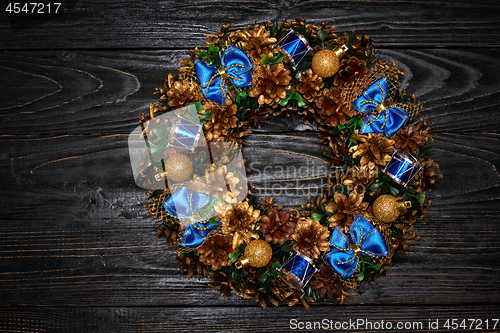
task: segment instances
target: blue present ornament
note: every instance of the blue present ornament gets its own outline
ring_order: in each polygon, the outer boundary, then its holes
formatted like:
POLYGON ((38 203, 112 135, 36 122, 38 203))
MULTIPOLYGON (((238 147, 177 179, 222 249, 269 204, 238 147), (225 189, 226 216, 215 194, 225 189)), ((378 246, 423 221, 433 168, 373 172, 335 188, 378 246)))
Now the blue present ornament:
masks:
POLYGON ((413 178, 417 174, 422 170, 422 167, 418 161, 417 158, 412 155, 407 155, 401 152, 394 150, 394 151, 389 162, 387 163, 382 171, 390 178, 397 183, 405 187, 407 187, 409 183, 413 178))
POLYGON ((199 216, 199 210, 210 203, 211 195, 191 190, 184 186, 172 194, 163 204, 162 204, 168 215, 178 218, 182 222, 190 223, 186 227, 181 242, 181 246, 195 248, 203 244, 206 237, 213 231, 219 227, 221 224, 218 220, 216 225, 210 223, 210 221, 203 217, 199 216))
POLYGON ((297 252, 287 259, 278 271, 279 277, 291 287, 298 289, 303 289, 309 282, 315 273, 319 271, 315 266, 313 260, 305 254, 300 252, 297 252))
POLYGON ((227 94, 227 89, 226 80, 228 80, 236 87, 241 88, 251 85, 252 81, 252 76, 250 70, 253 66, 251 61, 245 53, 240 49, 233 45, 224 52, 221 58, 221 67, 217 67, 206 63, 200 60, 195 60, 194 65, 195 72, 201 87, 202 93, 206 98, 219 104, 225 105, 225 101, 227 94))
POLYGON ((337 226, 333 232, 330 244, 330 251, 325 255, 325 259, 342 278, 348 278, 356 271, 358 263, 358 256, 363 255, 373 257, 384 257, 388 255, 388 250, 384 239, 381 233, 365 218, 358 214, 352 224, 350 230, 351 241, 337 226))
POLYGON ((273 46, 286 55, 293 67, 295 71, 298 65, 312 48, 309 45, 305 37, 291 29, 287 34, 280 39, 280 40, 273 46))
POLYGON ((374 133, 383 133, 390 138, 398 129, 402 127, 405 122, 408 118, 408 114, 400 108, 392 106, 387 106, 386 103, 389 91, 387 76, 376 81, 367 88, 360 97, 353 102, 353 107, 361 113, 373 113, 365 119, 359 134, 374 133))

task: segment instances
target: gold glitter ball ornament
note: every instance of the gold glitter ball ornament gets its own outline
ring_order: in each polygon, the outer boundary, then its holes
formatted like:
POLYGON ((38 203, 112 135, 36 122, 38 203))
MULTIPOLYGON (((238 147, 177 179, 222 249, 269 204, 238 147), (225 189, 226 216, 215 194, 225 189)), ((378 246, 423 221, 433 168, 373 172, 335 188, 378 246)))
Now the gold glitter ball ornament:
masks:
POLYGON ((238 269, 250 265, 254 267, 263 267, 267 265, 270 261, 272 256, 272 249, 270 245, 266 241, 259 239, 250 242, 246 247, 244 251, 244 255, 238 259, 234 266, 238 269))
POLYGON ((168 158, 165 163, 165 170, 167 174, 168 179, 176 182, 180 182, 185 180, 189 178, 193 172, 192 162, 190 158, 184 154, 180 153, 176 153, 168 158))
POLYGON ((312 70, 321 77, 330 77, 337 73, 339 69, 340 65, 340 60, 343 56, 347 50, 347 46, 343 45, 342 46, 332 51, 330 50, 322 50, 318 52, 313 56, 312 63, 312 70))
POLYGON ((383 222, 388 223, 393 222, 400 216, 400 211, 411 207, 411 202, 407 201, 402 202, 398 202, 394 196, 388 195, 382 195, 377 198, 373 204, 373 213, 377 219, 383 222))

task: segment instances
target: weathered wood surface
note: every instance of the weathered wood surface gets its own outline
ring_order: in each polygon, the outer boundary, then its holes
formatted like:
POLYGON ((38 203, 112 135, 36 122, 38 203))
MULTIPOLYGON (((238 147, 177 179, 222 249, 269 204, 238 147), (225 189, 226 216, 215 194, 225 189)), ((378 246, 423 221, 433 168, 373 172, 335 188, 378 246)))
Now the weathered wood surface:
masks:
MULTIPOLYGON (((363 318, 390 321, 459 318, 498 318, 500 314, 499 262, 500 206, 499 68, 498 3, 349 1, 341 2, 278 1, 274 2, 160 2, 101 2, 93 4, 73 1, 71 10, 58 17, 14 26, 16 22, 0 20, 0 49, 11 50, 0 54, 0 119, 3 126, 0 139, 0 331, 114 332, 119 331, 288 331, 290 319, 307 320, 363 318), (383 58, 393 58, 406 75, 402 83, 424 103, 423 117, 434 123, 435 143, 433 154, 445 176, 428 196, 433 200, 425 225, 419 222, 414 228, 422 238, 413 244, 412 252, 394 260, 390 275, 363 289, 360 295, 350 297, 344 306, 317 305, 311 310, 284 307, 261 310, 251 301, 234 296, 227 301, 205 281, 189 280, 176 269, 173 250, 155 237, 154 220, 146 218, 144 191, 134 184, 127 149, 127 136, 138 124, 137 119, 158 96, 151 93, 178 67, 178 61, 186 57, 184 47, 203 44, 205 33, 215 32, 222 23, 237 21, 239 27, 253 22, 255 16, 260 20, 302 17, 314 18, 314 23, 330 19, 343 31, 354 27, 373 36, 383 58), (195 318, 203 324, 194 328, 195 318)), ((262 195, 274 195, 279 203, 291 209, 305 203, 325 181, 325 156, 312 126, 304 125, 298 117, 269 119, 265 125, 248 136, 244 154, 254 163, 249 178, 262 195), (279 166, 291 167, 283 174, 279 166)))
POLYGON ((241 1, 144 1, 120 0, 92 2, 88 1, 69 0, 64 2, 58 14, 46 15, 8 14, 2 11, 6 18, 0 22, 0 30, 5 32, 0 37, 0 48, 17 49, 140 48, 178 48, 198 46, 204 43, 206 34, 216 32, 223 23, 234 22, 236 27, 244 27, 257 21, 278 21, 282 19, 307 18, 315 24, 329 20, 341 31, 348 31, 354 28, 359 31, 366 31, 382 45, 406 47, 423 46, 499 46, 499 3, 494 0, 475 2, 437 1, 321 1, 283 0, 265 1, 261 0, 241 1))

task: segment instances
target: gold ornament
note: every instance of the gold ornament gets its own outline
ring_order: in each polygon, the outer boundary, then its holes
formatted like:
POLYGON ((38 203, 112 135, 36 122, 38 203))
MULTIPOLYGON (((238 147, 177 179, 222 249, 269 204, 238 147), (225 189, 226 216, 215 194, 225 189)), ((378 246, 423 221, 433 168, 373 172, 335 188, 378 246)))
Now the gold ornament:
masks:
POLYGON ((373 213, 377 219, 383 222, 388 223, 395 221, 400 215, 400 211, 411 207, 411 201, 398 202, 394 196, 388 195, 382 195, 377 198, 373 204, 373 213))
POLYGON ((312 60, 312 68, 315 73, 322 77, 330 77, 337 73, 339 69, 340 65, 340 60, 343 56, 347 50, 347 46, 343 45, 331 51, 332 50, 321 50, 315 54, 312 60))
POLYGON ((180 153, 176 153, 168 158, 165 163, 165 169, 168 179, 176 182, 180 182, 185 180, 189 178, 193 172, 192 162, 190 158, 184 154, 180 153))
POLYGON ((246 247, 244 251, 244 255, 238 259, 234 266, 238 269, 250 265, 254 267, 263 267, 267 265, 271 259, 272 255, 272 249, 270 245, 266 241, 259 239, 250 242, 246 247))

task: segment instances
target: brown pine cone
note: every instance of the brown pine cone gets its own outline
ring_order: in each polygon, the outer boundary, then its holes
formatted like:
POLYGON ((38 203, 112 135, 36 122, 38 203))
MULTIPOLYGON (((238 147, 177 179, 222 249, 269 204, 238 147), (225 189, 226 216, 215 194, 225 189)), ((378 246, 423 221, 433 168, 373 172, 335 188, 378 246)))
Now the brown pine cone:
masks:
POLYGON ((232 24, 224 24, 222 25, 220 31, 216 34, 218 35, 210 34, 206 34, 206 38, 213 40, 209 43, 205 43, 206 47, 208 47, 212 44, 213 44, 220 47, 226 44, 229 44, 230 40, 231 40, 228 34, 227 35, 227 30, 233 27, 235 23, 230 23, 232 24))
POLYGON ((290 237, 298 243, 293 245, 293 250, 304 252, 309 254, 315 259, 319 257, 322 251, 329 251, 329 243, 328 238, 330 237, 330 233, 327 227, 320 224, 319 221, 314 221, 310 218, 307 218, 298 222, 294 234, 290 237))
POLYGON ((412 183, 417 185, 419 192, 432 191, 431 187, 435 182, 437 180, 443 177, 439 170, 439 164, 435 163, 434 160, 427 158, 423 158, 418 160, 421 165, 422 169, 415 177, 412 181, 412 183))
POLYGON ((345 194, 335 194, 334 199, 336 206, 336 213, 327 220, 330 222, 329 227, 333 228, 338 226, 343 233, 348 233, 350 226, 355 218, 359 213, 363 213, 367 209, 369 204, 367 202, 363 202, 364 194, 362 193, 351 192, 348 198, 345 194))
POLYGON ((235 129, 237 128, 237 119, 236 115, 237 111, 237 106, 229 99, 225 106, 217 103, 209 102, 203 105, 204 112, 212 112, 212 118, 205 126, 205 133, 212 133, 211 140, 209 141, 216 141, 218 137, 224 136, 224 137, 231 133, 235 129))
POLYGON ((167 245, 171 247, 174 247, 177 243, 178 237, 180 230, 180 224, 178 223, 172 223, 170 224, 165 224, 163 228, 162 229, 158 228, 157 230, 158 236, 158 238, 165 237, 167 245))
POLYGON ((366 189, 366 184, 370 183, 374 179, 375 175, 375 171, 369 169, 367 165, 359 167, 357 166, 348 169, 346 173, 342 173, 342 177, 341 182, 349 191, 358 190, 358 193, 364 192, 366 189))
POLYGON ((181 255, 180 256, 178 252, 175 259, 177 266, 180 270, 182 275, 186 270, 188 275, 188 279, 192 278, 194 272, 197 272, 197 277, 199 280, 203 276, 208 277, 209 273, 207 266, 203 265, 196 256, 192 257, 185 255, 181 255))
POLYGON ((361 166, 368 165, 369 169, 374 169, 376 165, 384 166, 390 160, 394 147, 394 140, 389 139, 383 133, 369 133, 366 135, 353 135, 354 139, 360 142, 359 144, 350 148, 350 152, 353 153, 353 158, 361 157, 360 162, 361 166))
POLYGON ((286 98, 286 91, 290 89, 290 80, 291 82, 290 70, 284 68, 284 64, 281 62, 272 66, 266 65, 260 65, 256 66, 255 71, 257 73, 254 77, 255 86, 249 93, 249 97, 257 98, 260 105, 266 104, 270 106, 286 98))
POLYGON ((316 291, 317 294, 326 301, 335 296, 340 299, 343 289, 340 280, 335 273, 332 267, 328 265, 324 265, 320 267, 320 271, 316 274, 311 282, 311 284, 316 291))
POLYGON ((254 207, 249 205, 247 201, 244 201, 235 206, 233 209, 226 211, 220 215, 220 220, 222 224, 222 229, 224 233, 233 235, 233 241, 232 245, 235 249, 241 243, 248 243, 253 239, 260 238, 254 231, 255 226, 260 217, 260 210, 254 210, 254 207))
POLYGON ((265 26, 256 24, 254 25, 249 25, 246 29, 237 31, 229 35, 233 43, 233 44, 238 46, 242 48, 245 53, 251 58, 253 57, 258 63, 265 55, 272 56, 272 51, 271 46, 277 42, 276 38, 270 36, 270 32, 265 30, 265 26))
POLYGON ((197 253, 199 256, 199 260, 204 264, 211 267, 214 271, 226 266, 230 266, 231 262, 228 255, 237 251, 232 248, 232 237, 229 235, 222 236, 220 235, 213 235, 204 241, 204 242, 197 251, 197 253))
POLYGON ((333 87, 330 89, 324 89, 320 98, 316 100, 316 104, 318 109, 318 114, 317 118, 320 123, 332 127, 336 127, 340 124, 344 124, 347 122, 346 115, 351 117, 355 115, 356 111, 352 108, 350 108, 346 105, 341 96, 342 91, 338 88, 333 87))
POLYGON ((313 72, 312 69, 308 69, 307 74, 300 77, 294 90, 301 95, 304 100, 308 102, 312 102, 320 93, 324 85, 324 83, 321 77, 313 72))
POLYGON ((267 242, 270 243, 283 245, 288 236, 294 232, 296 224, 288 219, 292 216, 288 210, 283 210, 278 213, 278 211, 274 209, 270 209, 268 214, 261 217, 262 224, 261 226, 261 230, 267 242))
POLYGON ((196 101, 198 94, 197 87, 193 84, 189 82, 185 81, 176 81, 173 75, 169 73, 168 78, 165 82, 165 92, 168 88, 166 95, 169 100, 168 105, 176 108, 186 106, 191 102, 196 101))
MULTIPOLYGON (((347 42, 351 41, 351 47, 348 56, 351 57, 356 57, 359 59, 361 59, 369 57, 373 46, 372 47, 373 39, 366 35, 367 34, 357 35, 354 28, 351 33, 344 32, 344 42, 347 46, 347 42)), ((372 58, 372 63, 376 61, 375 57, 372 58)))
POLYGON ((371 74, 371 70, 366 67, 366 61, 360 60, 356 57, 350 57, 352 58, 342 60, 337 75, 335 76, 334 85, 339 87, 347 85, 347 83, 351 82, 366 75, 371 74))

